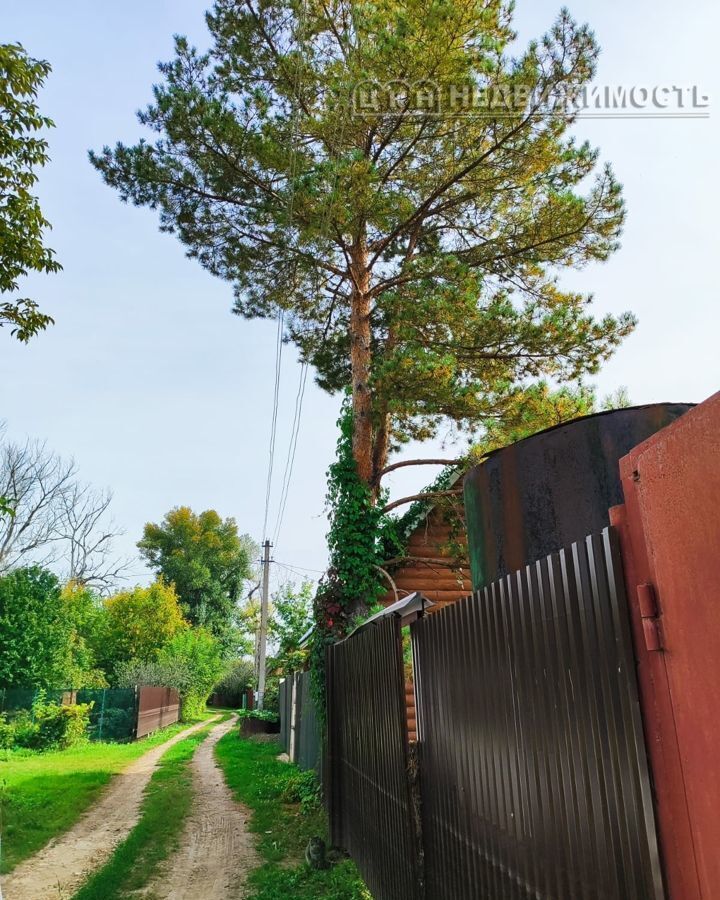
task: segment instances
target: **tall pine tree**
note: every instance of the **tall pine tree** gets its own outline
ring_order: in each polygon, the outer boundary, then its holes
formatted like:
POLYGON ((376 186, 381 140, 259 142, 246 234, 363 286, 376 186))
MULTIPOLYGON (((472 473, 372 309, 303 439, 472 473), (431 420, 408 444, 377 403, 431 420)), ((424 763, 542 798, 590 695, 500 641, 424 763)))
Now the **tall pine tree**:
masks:
POLYGON ((235 312, 249 318, 285 315, 287 336, 315 368, 319 385, 330 391, 352 388, 353 452, 360 478, 376 495, 389 453, 407 439, 431 437, 445 419, 467 426, 500 415, 529 381, 547 376, 565 381, 593 372, 633 327, 632 315, 594 319, 587 295, 561 289, 556 276, 564 268, 606 259, 616 248, 624 216, 621 190, 609 166, 599 166, 597 150, 567 134, 574 116, 553 114, 552 99, 582 88, 594 75, 598 50, 593 34, 563 11, 547 35, 516 57, 510 56, 512 4, 499 0, 262 0, 218 0, 207 17, 212 43, 204 54, 177 37, 175 59, 160 66, 164 81, 154 88, 154 102, 138 116, 156 139, 90 154, 92 162, 123 199, 158 209, 163 230, 174 232, 205 268, 235 285, 235 312), (471 111, 457 109, 457 100, 474 90, 511 100, 471 111), (429 85, 434 102, 411 86, 429 85))

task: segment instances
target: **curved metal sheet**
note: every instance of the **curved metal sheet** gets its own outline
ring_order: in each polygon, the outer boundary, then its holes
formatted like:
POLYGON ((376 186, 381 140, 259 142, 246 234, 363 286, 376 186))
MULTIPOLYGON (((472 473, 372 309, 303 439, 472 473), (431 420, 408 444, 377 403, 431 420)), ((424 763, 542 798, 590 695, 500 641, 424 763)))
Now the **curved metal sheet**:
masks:
POLYGON ((465 480, 464 493, 473 586, 476 590, 591 533, 600 531, 609 524, 608 508, 622 502, 618 462, 631 449, 691 409, 693 404, 672 404, 666 403, 616 410, 589 416, 549 429, 494 453, 484 462, 470 470, 465 480))

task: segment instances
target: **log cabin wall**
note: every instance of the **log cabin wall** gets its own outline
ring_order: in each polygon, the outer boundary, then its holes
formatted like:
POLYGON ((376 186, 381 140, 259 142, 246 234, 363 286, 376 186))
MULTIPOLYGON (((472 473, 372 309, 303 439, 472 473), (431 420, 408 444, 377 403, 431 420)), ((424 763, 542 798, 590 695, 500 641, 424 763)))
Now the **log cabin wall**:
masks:
MULTIPOLYGON (((472 587, 465 529, 453 528, 444 509, 433 507, 411 531, 407 542, 407 555, 410 559, 388 569, 397 590, 397 594, 390 588, 380 601, 387 606, 417 590, 435 604, 428 612, 431 614, 471 594, 472 587)), ((417 740, 414 689, 410 672, 406 684, 406 701, 408 716, 409 740, 417 740)))

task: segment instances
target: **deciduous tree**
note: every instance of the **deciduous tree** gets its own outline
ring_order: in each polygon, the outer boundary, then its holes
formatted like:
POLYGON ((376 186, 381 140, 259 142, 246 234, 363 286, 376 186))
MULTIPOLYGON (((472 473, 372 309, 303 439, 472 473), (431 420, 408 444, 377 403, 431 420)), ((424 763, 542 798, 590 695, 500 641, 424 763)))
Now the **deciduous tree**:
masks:
POLYGON ((141 555, 152 569, 175 586, 185 617, 191 624, 204 626, 217 635, 227 635, 228 629, 236 623, 239 602, 244 582, 250 575, 253 555, 258 551, 247 535, 239 535, 235 520, 231 518, 222 519, 215 510, 208 510, 196 515, 189 507, 182 506, 169 511, 160 524, 150 523, 145 525, 142 541, 137 542, 141 555))
POLYGON ((314 585, 306 580, 298 587, 291 583, 285 583, 272 596, 272 615, 270 621, 270 636, 277 644, 268 668, 279 670, 286 675, 302 668, 307 652, 300 649, 300 640, 310 627, 313 620, 312 608, 314 593, 314 585))
MULTIPOLYGON (((0 494, 9 513, 0 517, 0 572, 31 562, 56 568, 65 579, 103 590, 109 590, 125 573, 128 563, 113 554, 113 541, 122 533, 109 517, 109 507, 112 497, 110 491, 100 491, 78 479, 77 468, 73 460, 66 460, 51 451, 44 442, 35 440, 16 443, 2 439, 0 443, 0 494)), ((4 438, 4 428, 0 422, 0 439, 4 438)))
POLYGON ((61 270, 53 251, 44 244, 44 233, 51 226, 43 215, 33 189, 38 179, 37 170, 48 162, 48 142, 37 134, 53 126, 53 121, 40 113, 35 100, 50 71, 49 62, 33 59, 20 44, 0 44, 0 326, 9 325, 13 335, 24 342, 53 322, 51 317, 41 312, 35 299, 15 297, 21 278, 32 271, 50 273, 61 270))
POLYGON ((0 685, 7 687, 71 687, 64 683, 69 649, 70 633, 63 611, 60 585, 56 576, 44 569, 36 566, 16 570, 0 577, 0 685))
POLYGON ((105 617, 103 630, 98 634, 100 640, 96 650, 106 671, 111 673, 120 662, 133 659, 152 660, 178 633, 187 628, 187 623, 183 617, 178 597, 172 585, 159 580, 147 587, 137 587, 131 590, 120 592, 106 599, 104 603, 105 617))

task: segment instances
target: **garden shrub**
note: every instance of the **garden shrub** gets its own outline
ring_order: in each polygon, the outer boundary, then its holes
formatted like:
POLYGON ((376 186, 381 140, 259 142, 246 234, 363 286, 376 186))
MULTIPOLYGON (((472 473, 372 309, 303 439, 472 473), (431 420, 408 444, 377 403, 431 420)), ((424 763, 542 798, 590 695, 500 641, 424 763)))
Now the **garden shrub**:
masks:
POLYGON ((313 770, 301 771, 293 771, 287 780, 282 793, 282 800, 286 803, 299 803, 302 813, 306 815, 319 809, 321 800, 321 787, 316 774, 313 770))
POLYGON ((237 710, 240 719, 248 718, 249 719, 258 719, 264 721, 275 723, 279 722, 279 716, 275 711, 264 709, 261 710, 255 709, 250 710, 246 709, 237 710))
POLYGON ((0 713, 0 749, 10 749, 14 744, 14 735, 15 731, 12 723, 8 721, 5 713, 0 713))
POLYGON ((29 711, 23 710, 17 714, 8 722, 8 726, 12 734, 12 746, 26 748, 34 748, 37 744, 37 737, 39 730, 39 725, 34 720, 29 711))
POLYGON ((79 744, 87 740, 92 703, 62 705, 52 702, 47 703, 41 693, 33 706, 33 715, 36 732, 29 744, 19 744, 23 746, 30 746, 36 749, 66 749, 79 744))

